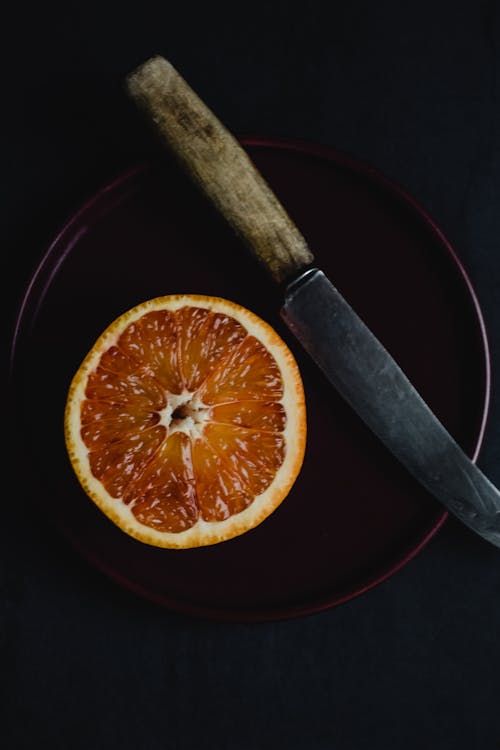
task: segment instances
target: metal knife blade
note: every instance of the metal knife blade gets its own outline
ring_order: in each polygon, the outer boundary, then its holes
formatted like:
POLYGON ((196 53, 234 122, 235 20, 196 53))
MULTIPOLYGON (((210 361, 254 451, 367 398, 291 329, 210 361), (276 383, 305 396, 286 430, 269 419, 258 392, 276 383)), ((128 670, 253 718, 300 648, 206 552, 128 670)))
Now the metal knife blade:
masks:
POLYGON ((387 447, 426 488, 463 522, 489 542, 500 547, 500 493, 464 453, 422 399, 393 359, 321 271, 309 268, 314 258, 305 240, 268 185, 235 139, 167 60, 156 55, 127 76, 126 91, 154 129, 161 143, 174 154, 182 167, 278 283, 295 279, 288 287, 282 315, 289 327, 340 393, 387 447))
POLYGON ((419 482, 464 523, 491 543, 500 547, 500 493, 463 451, 432 412, 386 349, 362 321, 321 270, 311 269, 289 285, 281 315, 290 329, 341 395, 385 445, 419 482))

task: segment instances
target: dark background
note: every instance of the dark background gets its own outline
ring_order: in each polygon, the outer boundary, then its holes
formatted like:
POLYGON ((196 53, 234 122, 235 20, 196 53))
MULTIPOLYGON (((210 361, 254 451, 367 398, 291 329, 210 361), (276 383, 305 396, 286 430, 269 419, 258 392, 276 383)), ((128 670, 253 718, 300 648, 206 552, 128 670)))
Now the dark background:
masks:
MULTIPOLYGON (((103 182, 152 152, 150 139, 129 112, 120 87, 124 74, 156 51, 169 58, 232 131, 301 138, 333 146, 373 165, 413 194, 441 226, 468 271, 480 300, 490 340, 493 374, 492 407, 479 465, 499 485, 500 417, 500 8, 494 1, 356 2, 348 3, 172 4, 167 2, 115 3, 18 4, 3 16, 2 255, 6 263, 4 294, 11 304, 6 317, 8 335, 16 306, 34 265, 62 221, 103 182)), ((0 744, 6 748, 210 748, 242 750, 277 748, 496 750, 500 747, 500 553, 451 520, 408 566, 381 585, 341 607, 296 620, 250 625, 212 623, 171 614, 120 589, 82 561, 31 505, 24 487, 23 438, 11 426, 6 436, 16 454, 4 469, 0 557, 0 744)))

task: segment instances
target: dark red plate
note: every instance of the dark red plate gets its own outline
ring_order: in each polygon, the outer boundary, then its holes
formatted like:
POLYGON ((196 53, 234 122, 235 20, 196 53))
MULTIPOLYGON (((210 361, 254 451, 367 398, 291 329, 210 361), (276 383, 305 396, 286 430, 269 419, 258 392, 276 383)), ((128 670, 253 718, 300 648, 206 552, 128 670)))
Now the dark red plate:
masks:
MULTIPOLYGON (((445 521, 445 511, 405 472, 339 398, 280 321, 281 292, 241 247, 229 230, 171 164, 158 168, 140 166, 122 175, 92 198, 62 229, 35 272, 19 314, 13 352, 19 409, 24 411, 38 487, 35 498, 86 558, 127 588, 177 611, 219 619, 259 620, 296 616, 338 604, 364 591, 396 571, 419 551, 445 521), (308 445, 303 469, 289 497, 261 526, 239 538, 211 547, 182 551, 161 550, 144 545, 124 535, 85 497, 66 458, 62 426, 67 387, 80 362, 103 329, 123 311, 153 296, 185 292, 224 296, 251 309, 274 326, 294 351, 303 375, 308 407, 308 445), (37 396, 34 414, 32 394, 35 386, 37 396)), ((308 240, 318 263, 393 354, 444 423, 471 456, 479 450, 487 409, 489 385, 488 351, 481 314, 474 293, 454 253, 438 229, 414 201, 375 172, 330 149, 296 142, 244 139, 248 151, 308 240)))

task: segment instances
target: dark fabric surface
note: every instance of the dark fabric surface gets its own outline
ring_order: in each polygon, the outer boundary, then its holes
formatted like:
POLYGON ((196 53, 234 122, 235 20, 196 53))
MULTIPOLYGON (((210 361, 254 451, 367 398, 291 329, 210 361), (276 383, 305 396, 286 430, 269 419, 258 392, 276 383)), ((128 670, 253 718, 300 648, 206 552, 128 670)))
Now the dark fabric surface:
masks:
MULTIPOLYGON (((497 3, 475 1, 310 3, 161 3, 148 0, 142 3, 71 3, 56 10, 48 4, 20 3, 3 12, 2 236, 8 331, 28 275, 63 219, 105 180, 152 152, 151 142, 129 110, 121 90, 122 75, 156 51, 169 58, 233 131, 296 137, 329 144, 374 165, 413 194, 440 224, 470 274, 484 313, 492 355, 492 405, 480 464, 493 481, 500 484, 500 46, 500 10, 497 3)), ((175 748, 389 750, 498 750, 500 743, 500 553, 451 520, 412 562, 383 584, 339 608, 296 620, 254 625, 220 624, 176 616, 123 591, 82 561, 32 505, 24 483, 23 436, 11 426, 6 434, 16 460, 5 463, 0 543, 0 744, 5 748, 175 748)))

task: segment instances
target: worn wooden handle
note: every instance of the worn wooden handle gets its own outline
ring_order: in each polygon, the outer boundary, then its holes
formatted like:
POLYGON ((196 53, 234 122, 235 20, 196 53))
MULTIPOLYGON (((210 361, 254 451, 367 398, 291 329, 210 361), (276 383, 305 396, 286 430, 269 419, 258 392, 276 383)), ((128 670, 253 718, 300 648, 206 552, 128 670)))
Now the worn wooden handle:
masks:
POLYGON ((130 74, 126 80, 126 88, 130 96, 153 125, 162 142, 172 151, 194 181, 279 283, 290 278, 314 260, 305 240, 242 147, 200 99, 169 62, 159 55, 148 60, 130 74))

